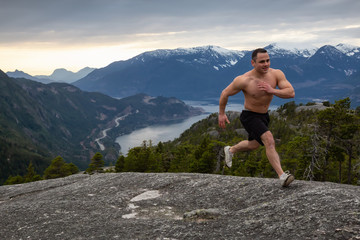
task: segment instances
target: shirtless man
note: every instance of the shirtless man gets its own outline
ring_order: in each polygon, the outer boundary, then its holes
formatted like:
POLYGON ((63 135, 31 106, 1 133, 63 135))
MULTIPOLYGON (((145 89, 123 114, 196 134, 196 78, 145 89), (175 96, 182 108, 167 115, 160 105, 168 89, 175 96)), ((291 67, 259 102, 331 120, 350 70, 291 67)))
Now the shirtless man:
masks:
POLYGON ((232 165, 232 157, 236 152, 253 150, 257 149, 261 145, 265 146, 266 151, 266 155, 271 165, 278 175, 282 186, 288 186, 294 180, 294 176, 288 172, 284 172, 281 166, 280 159, 275 147, 275 142, 272 133, 268 130, 269 118, 268 109, 274 95, 281 98, 293 98, 295 95, 294 89, 281 70, 270 68, 270 57, 265 49, 260 48, 253 51, 251 63, 254 68, 244 74, 237 77, 222 91, 219 102, 219 112, 218 123, 221 128, 226 128, 226 123, 230 123, 225 113, 225 109, 229 96, 233 96, 241 91, 244 93, 245 100, 244 105, 245 110, 240 114, 240 119, 249 136, 248 140, 244 140, 233 146, 227 146, 224 148, 226 165, 230 168, 232 165))

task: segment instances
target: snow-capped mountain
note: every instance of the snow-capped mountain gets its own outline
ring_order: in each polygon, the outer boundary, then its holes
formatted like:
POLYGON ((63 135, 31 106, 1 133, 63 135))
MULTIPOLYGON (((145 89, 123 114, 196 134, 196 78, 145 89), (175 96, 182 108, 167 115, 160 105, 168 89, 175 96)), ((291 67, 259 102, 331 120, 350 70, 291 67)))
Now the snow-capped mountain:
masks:
POLYGON ((153 51, 146 52, 139 55, 134 58, 135 59, 144 58, 142 57, 147 56, 161 58, 166 58, 172 56, 172 55, 183 56, 195 54, 200 54, 204 52, 207 52, 214 57, 217 58, 220 56, 237 57, 241 57, 245 56, 243 51, 238 51, 230 50, 217 46, 213 46, 209 45, 209 46, 198 47, 188 48, 178 48, 173 50, 169 49, 161 49, 153 51))
MULTIPOLYGON (((251 70, 251 51, 237 51, 225 49, 217 46, 203 46, 203 47, 168 49, 161 49, 142 53, 128 60, 114 62, 104 68, 96 69, 83 78, 72 84, 86 91, 98 91, 114 97, 120 98, 140 93, 144 93, 154 96, 176 97, 185 100, 218 99, 221 91, 237 76, 251 70)), ((342 44, 334 46, 326 45, 319 48, 301 49, 294 48, 288 49, 280 46, 275 43, 264 47, 268 50, 271 60, 271 67, 281 69, 285 74, 287 78, 294 86, 296 93, 295 101, 305 103, 315 100, 332 101, 350 96, 353 100, 353 104, 360 105, 360 62, 359 47, 342 44)), ((274 98, 275 102, 279 98, 274 98)))
MULTIPOLYGON (((251 69, 251 51, 234 51, 215 46, 206 46, 190 48, 180 48, 172 50, 166 49, 145 52, 126 61, 115 62, 104 68, 95 70, 84 78, 73 84, 84 90, 91 91, 99 91, 114 97, 123 97, 142 92, 155 96, 173 96, 184 100, 207 99, 218 99, 221 91, 237 76, 251 69)), ((356 88, 360 86, 360 80, 358 76, 360 72, 360 60, 357 56, 360 48, 342 44, 335 46, 327 45, 316 49, 285 49, 274 43, 265 47, 268 51, 271 58, 271 66, 282 70, 286 75, 289 81, 294 85, 296 92, 295 102, 308 102, 317 99, 333 101, 350 95, 357 99, 356 88)))
POLYGON ((266 47, 267 50, 270 55, 283 56, 292 56, 309 58, 310 57, 319 49, 317 48, 303 49, 284 47, 280 46, 276 43, 273 43, 266 47))
POLYGON ((360 47, 352 46, 354 45, 344 44, 339 44, 335 46, 338 50, 350 57, 353 56, 357 57, 355 58, 360 58, 360 47))
POLYGON ((216 46, 202 46, 204 47, 184 48, 178 48, 173 50, 165 49, 161 49, 144 53, 137 56, 132 59, 132 63, 136 63, 136 61, 143 61, 141 62, 151 61, 155 58, 164 60, 175 57, 176 61, 188 64, 213 64, 214 69, 218 70, 222 68, 230 67, 236 64, 240 59, 244 57, 246 51, 242 51, 230 50, 216 46))
MULTIPOLYGON (((104 68, 95 70, 87 76, 73 84, 84 90, 91 91, 99 91, 114 97, 123 97, 142 92, 155 96, 173 96, 184 100, 205 99, 218 99, 221 91, 237 76, 251 69, 251 51, 234 51, 215 46, 205 46, 203 47, 170 49, 162 49, 143 53, 126 61, 115 62, 104 68)), ((296 92, 295 102, 308 102, 316 99, 333 101, 348 96, 352 96, 357 99, 356 88, 360 83, 359 77, 355 77, 360 71, 360 59, 356 56, 360 48, 342 44, 335 46, 327 45, 317 49, 286 49, 274 44, 265 47, 270 55, 272 67, 281 69, 286 75, 289 81, 294 85, 296 92)))

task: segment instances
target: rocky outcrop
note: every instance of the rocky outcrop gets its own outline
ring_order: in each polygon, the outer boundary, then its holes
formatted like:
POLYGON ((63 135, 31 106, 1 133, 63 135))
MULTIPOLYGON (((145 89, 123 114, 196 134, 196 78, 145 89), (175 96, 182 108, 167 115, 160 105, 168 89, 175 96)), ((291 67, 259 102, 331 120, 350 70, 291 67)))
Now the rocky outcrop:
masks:
POLYGON ((319 182, 295 181, 287 188, 281 187, 277 179, 248 178, 218 175, 178 173, 109 173, 90 175, 80 174, 58 179, 8 186, 0 186, 0 233, 1 239, 158 239, 360 239, 360 188, 356 186, 319 182))
POLYGON ((314 111, 318 111, 326 109, 327 107, 322 104, 324 103, 315 103, 314 105, 304 106, 299 106, 295 109, 296 113, 298 113, 302 111, 307 111, 309 110, 314 111))

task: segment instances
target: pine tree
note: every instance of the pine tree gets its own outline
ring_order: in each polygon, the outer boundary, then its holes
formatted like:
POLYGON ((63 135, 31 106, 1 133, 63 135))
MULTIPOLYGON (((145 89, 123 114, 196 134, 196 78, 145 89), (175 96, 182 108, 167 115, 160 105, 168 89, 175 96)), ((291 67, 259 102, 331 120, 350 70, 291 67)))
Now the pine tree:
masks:
POLYGON ((30 162, 28 168, 27 167, 27 172, 25 176, 24 175, 24 180, 25 184, 27 182, 31 182, 35 181, 42 180, 41 176, 37 174, 36 173, 34 168, 32 162, 30 162))
POLYGON ((360 131, 360 118, 353 113, 350 109, 350 98, 345 98, 347 99, 337 101, 334 107, 341 107, 342 113, 339 120, 339 124, 335 131, 335 140, 339 143, 336 145, 345 150, 348 156, 347 182, 348 184, 352 184, 352 160, 356 152, 356 149, 359 144, 356 137, 360 131))
POLYGON ((18 175, 16 176, 9 176, 7 180, 4 183, 4 185, 8 185, 19 184, 24 183, 24 178, 22 176, 18 175))
POLYGON ((53 160, 52 161, 50 165, 44 172, 44 178, 46 179, 50 179, 64 177, 78 172, 78 168, 72 163, 67 164, 62 157, 58 156, 53 160))
POLYGON ((103 172, 103 167, 105 163, 103 159, 103 157, 101 153, 97 152, 92 158, 90 163, 87 169, 86 168, 86 172, 92 174, 90 173, 99 172, 103 172))
POLYGON ((326 137, 326 153, 325 160, 323 168, 325 173, 322 180, 326 180, 329 169, 328 170, 329 159, 339 159, 339 161, 342 161, 338 154, 338 151, 331 151, 331 148, 335 149, 339 147, 343 149, 347 152, 348 158, 348 171, 347 182, 350 184, 352 181, 352 160, 354 157, 355 149, 358 144, 356 138, 360 130, 359 117, 355 113, 350 110, 350 105, 351 103, 350 98, 347 98, 336 101, 332 107, 319 112, 318 116, 319 124, 321 130, 326 137), (338 155, 338 156, 332 156, 331 154, 338 155))
POLYGON ((122 154, 118 159, 115 166, 115 171, 118 172, 123 172, 124 170, 125 157, 122 154))

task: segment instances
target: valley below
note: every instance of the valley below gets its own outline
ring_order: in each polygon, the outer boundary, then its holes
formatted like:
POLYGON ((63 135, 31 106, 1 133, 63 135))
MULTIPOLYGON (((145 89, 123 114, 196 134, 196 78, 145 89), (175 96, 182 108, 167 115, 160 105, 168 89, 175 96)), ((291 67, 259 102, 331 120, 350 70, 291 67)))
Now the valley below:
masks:
MULTIPOLYGON (((172 123, 166 124, 156 124, 135 130, 130 133, 121 135, 117 137, 115 141, 120 147, 120 153, 126 155, 129 149, 139 146, 145 141, 151 141, 151 145, 155 145, 160 142, 164 142, 171 141, 178 137, 185 131, 190 128, 193 124, 206 118, 213 113, 217 113, 219 106, 215 102, 207 101, 185 101, 185 103, 193 107, 203 109, 204 113, 199 115, 190 117, 184 120, 172 123)), ((228 104, 226 111, 230 111, 241 112, 243 109, 243 104, 239 103, 242 101, 237 102, 233 101, 228 104)), ((276 105, 270 106, 270 110, 275 110, 280 106, 276 105)))

